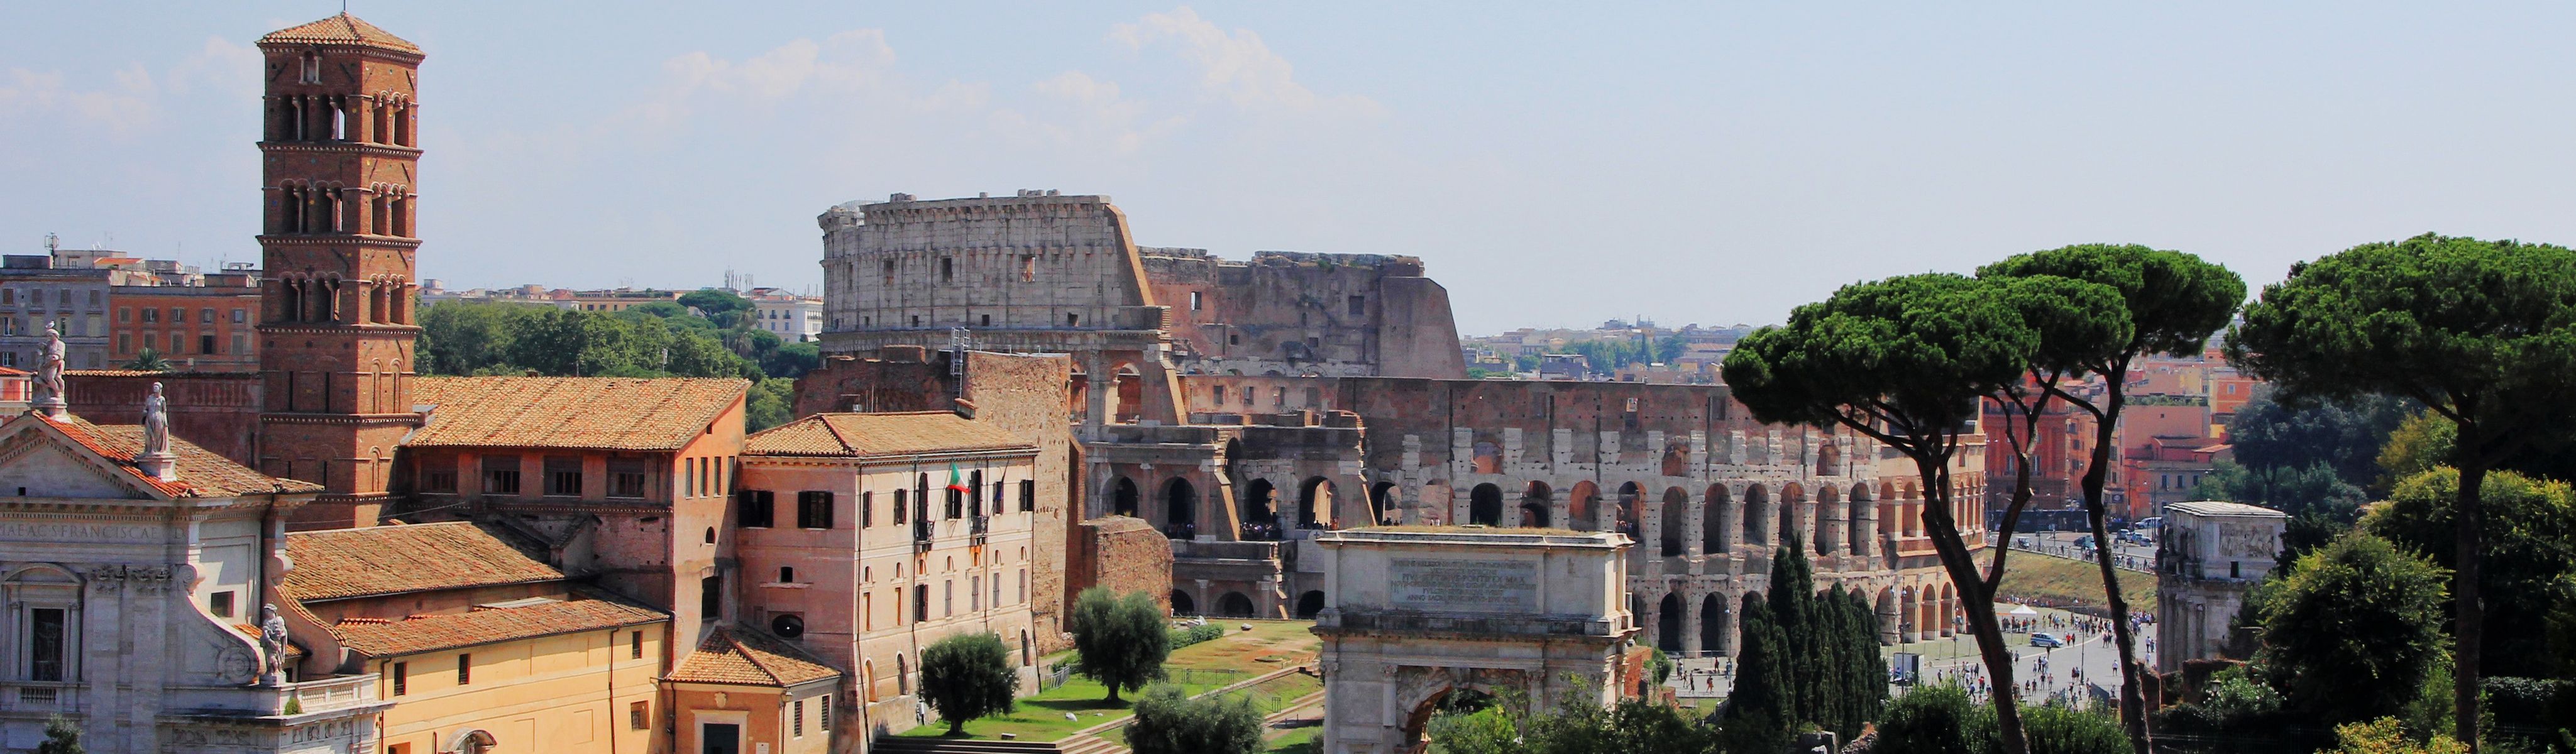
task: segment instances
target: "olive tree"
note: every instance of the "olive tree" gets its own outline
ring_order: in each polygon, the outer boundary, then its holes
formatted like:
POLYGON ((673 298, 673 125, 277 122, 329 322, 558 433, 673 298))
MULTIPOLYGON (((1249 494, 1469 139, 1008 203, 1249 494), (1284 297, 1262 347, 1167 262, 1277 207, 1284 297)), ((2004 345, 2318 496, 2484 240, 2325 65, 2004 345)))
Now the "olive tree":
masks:
POLYGON ((1982 400, 2016 382, 2039 355, 2041 335, 2007 296, 2010 284, 1950 274, 1921 274, 1847 285, 1825 301, 1797 307, 1785 325, 1765 327, 1745 337, 1723 363, 1726 382, 1755 418, 1768 423, 1839 424, 1894 449, 1914 462, 1926 497, 1922 519, 1942 566, 1960 593, 1968 627, 1994 683, 1998 733, 2008 754, 2025 754, 2027 747, 2015 698, 2012 659, 1993 610, 1993 582, 1979 575, 1976 550, 1970 549, 1956 516, 1960 485, 1952 479, 1954 459, 1972 434, 1982 400))
POLYGON ((996 635, 989 633, 967 633, 949 636, 927 647, 921 654, 921 688, 926 701, 950 726, 948 735, 962 735, 966 721, 1013 710, 1016 679, 1010 663, 1010 652, 996 635))
MULTIPOLYGON (((2044 344, 2043 359, 2033 362, 2034 378, 2058 376, 2070 370, 2099 376, 2104 389, 2098 399, 2068 392, 2053 378, 2042 382, 2046 391, 2094 418, 2097 433, 2087 468, 2080 482, 2087 519, 2095 542, 2109 542, 2105 487, 2116 449, 2128 367, 2141 356, 2160 353, 2182 355, 2199 353, 2211 334, 2225 326, 2245 296, 2245 283, 2234 272, 2193 255, 2135 245, 2092 244, 2022 254, 1981 268, 1980 277, 2018 280, 2059 279, 2082 281, 2114 290, 2121 327, 2105 327, 2096 322, 2104 313, 2074 313, 2073 330, 2044 344)), ((2150 745, 2135 637, 2115 566, 2116 547, 2095 548, 2096 564, 2108 600, 2122 675, 2120 710, 2133 754, 2148 754, 2150 745)), ((2070 315, 2059 311, 2040 312, 2037 322, 2070 315)))
POLYGON ((2350 398, 2371 393, 2410 397, 2452 424, 2456 434, 2449 461, 2459 472, 2453 517, 2456 561, 2452 584, 2455 652, 2454 718, 2459 740, 2476 749, 2484 615, 2479 589, 2485 513, 2480 490, 2488 471, 2564 430, 2576 404, 2576 252, 2557 246, 2426 234, 2401 241, 2367 244, 2292 267, 2288 279, 2267 287, 2227 338, 2228 359, 2252 375, 2276 383, 2284 400, 2350 398))
POLYGON ((1103 587, 1094 587, 1080 592, 1068 621, 1068 630, 1073 634, 1077 653, 1075 671, 1104 685, 1108 690, 1107 702, 1118 703, 1122 690, 1141 690, 1150 682, 1164 677, 1162 666, 1170 653, 1170 639, 1161 609, 1143 591, 1120 596, 1103 587))

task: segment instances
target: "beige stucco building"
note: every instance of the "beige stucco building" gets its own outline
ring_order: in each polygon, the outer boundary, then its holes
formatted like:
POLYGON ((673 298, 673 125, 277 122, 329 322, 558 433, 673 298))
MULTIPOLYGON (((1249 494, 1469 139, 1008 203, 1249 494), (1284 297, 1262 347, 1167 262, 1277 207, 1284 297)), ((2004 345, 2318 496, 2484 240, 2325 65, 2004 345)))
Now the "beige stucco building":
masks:
POLYGON ((2287 518, 2281 511, 2233 502, 2195 501, 2172 504, 2167 508, 2159 535, 2157 612, 2159 643, 2156 660, 2159 671, 2172 672, 2188 660, 2215 656, 2230 634, 2228 624, 2241 608, 2246 592, 2275 567, 2287 518))

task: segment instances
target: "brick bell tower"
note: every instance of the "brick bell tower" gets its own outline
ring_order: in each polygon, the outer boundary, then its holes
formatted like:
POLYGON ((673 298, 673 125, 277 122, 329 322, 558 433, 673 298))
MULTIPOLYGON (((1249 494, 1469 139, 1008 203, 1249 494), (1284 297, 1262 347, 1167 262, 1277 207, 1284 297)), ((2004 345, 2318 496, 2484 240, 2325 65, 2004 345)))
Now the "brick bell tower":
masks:
POLYGON ((263 289, 259 334, 263 405, 257 445, 261 472, 323 484, 327 492, 296 514, 292 529, 373 527, 390 502, 388 490, 397 443, 417 422, 409 397, 417 328, 414 317, 418 135, 415 78, 424 53, 416 46, 346 13, 268 34, 257 43, 265 58, 262 209, 263 289))

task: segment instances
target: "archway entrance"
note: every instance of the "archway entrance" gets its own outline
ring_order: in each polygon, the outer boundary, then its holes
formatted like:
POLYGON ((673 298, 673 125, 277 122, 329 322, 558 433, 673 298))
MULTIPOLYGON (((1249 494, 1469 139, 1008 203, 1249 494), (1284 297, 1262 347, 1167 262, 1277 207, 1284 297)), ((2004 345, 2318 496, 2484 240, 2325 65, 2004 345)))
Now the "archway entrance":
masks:
POLYGON ((1170 592, 1171 611, 1176 615, 1192 615, 1197 613, 1193 598, 1187 593, 1177 589, 1170 592))
POLYGON ((1112 484, 1110 513, 1113 515, 1136 516, 1138 512, 1139 493, 1134 481, 1124 476, 1120 476, 1112 484))
POLYGON ((1164 496, 1165 510, 1165 532, 1170 538, 1185 539, 1195 536, 1195 510, 1198 499, 1193 486, 1187 479, 1175 477, 1167 483, 1164 496))
POLYGON ((1320 476, 1309 478, 1301 484, 1300 505, 1298 520, 1301 528, 1312 529, 1326 528, 1335 518, 1331 509, 1335 495, 1335 488, 1330 480, 1320 476))
POLYGON ((1220 598, 1218 605, 1218 613, 1224 617, 1233 618, 1249 618, 1255 616, 1255 609, 1252 599, 1240 592, 1228 592, 1220 598))
POLYGON ((1499 526, 1501 514, 1501 491, 1495 484, 1484 483, 1472 488, 1468 523, 1472 525, 1499 526))
POLYGON ((1721 656, 1725 654, 1723 648, 1729 634, 1728 625, 1727 601, 1721 595, 1711 594, 1704 598, 1700 607, 1700 645, 1703 653, 1710 656, 1721 656))
POLYGON ((1255 479, 1246 486, 1243 497, 1243 527, 1242 538, 1251 541, 1277 541, 1280 537, 1276 504, 1276 490, 1268 480, 1255 479))
POLYGON ((1370 517, 1373 524, 1393 524, 1396 520, 1389 514, 1395 503, 1395 484, 1390 482, 1379 482, 1370 486, 1369 493, 1370 517))
POLYGON ((1659 603, 1656 646, 1670 654, 1678 654, 1682 649, 1682 636, 1685 616, 1684 612, 1685 608, 1678 595, 1668 593, 1659 603))
POLYGON ((1296 609, 1295 615, 1300 619, 1313 619, 1325 606, 1326 601, 1324 592, 1317 590, 1306 592, 1300 596, 1296 609))

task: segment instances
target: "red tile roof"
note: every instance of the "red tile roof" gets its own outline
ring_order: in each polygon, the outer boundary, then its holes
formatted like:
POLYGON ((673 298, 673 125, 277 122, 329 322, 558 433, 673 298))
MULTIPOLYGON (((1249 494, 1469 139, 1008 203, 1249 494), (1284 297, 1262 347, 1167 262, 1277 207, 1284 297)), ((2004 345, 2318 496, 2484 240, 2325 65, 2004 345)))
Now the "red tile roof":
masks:
POLYGON ((417 54, 423 52, 420 48, 377 27, 345 13, 272 32, 260 38, 259 44, 309 44, 373 46, 417 54))
POLYGON ((561 572, 532 558, 469 521, 290 533, 286 538, 287 554, 295 566, 280 579, 279 591, 292 600, 312 601, 459 588, 556 581, 565 578, 561 572))
POLYGON ((361 619, 345 620, 331 627, 344 645, 361 654, 378 657, 452 649, 523 639, 665 622, 670 618, 663 612, 598 595, 582 594, 573 599, 518 607, 478 609, 466 613, 419 616, 397 621, 361 619))
POLYGON ((665 680, 680 682, 783 687, 841 676, 841 672, 815 660, 797 648, 757 632, 718 626, 704 636, 697 650, 684 659, 665 680))
POLYGON ((170 450, 176 457, 176 481, 164 481, 144 473, 134 462, 143 449, 143 430, 136 425, 95 425, 71 415, 58 419, 31 412, 13 420, 41 421, 112 462, 133 479, 169 496, 206 498, 322 492, 322 485, 297 480, 269 477, 175 436, 171 439, 170 450))
POLYGON ((829 413, 813 415, 748 436, 744 452, 751 455, 864 457, 978 450, 1034 450, 1035 445, 1007 431, 942 411, 874 413, 829 413))
POLYGON ((417 379, 413 384, 414 403, 433 406, 426 424, 403 441, 406 447, 497 447, 648 451, 676 451, 703 432, 727 410, 744 399, 751 383, 739 378, 444 377, 417 379))

